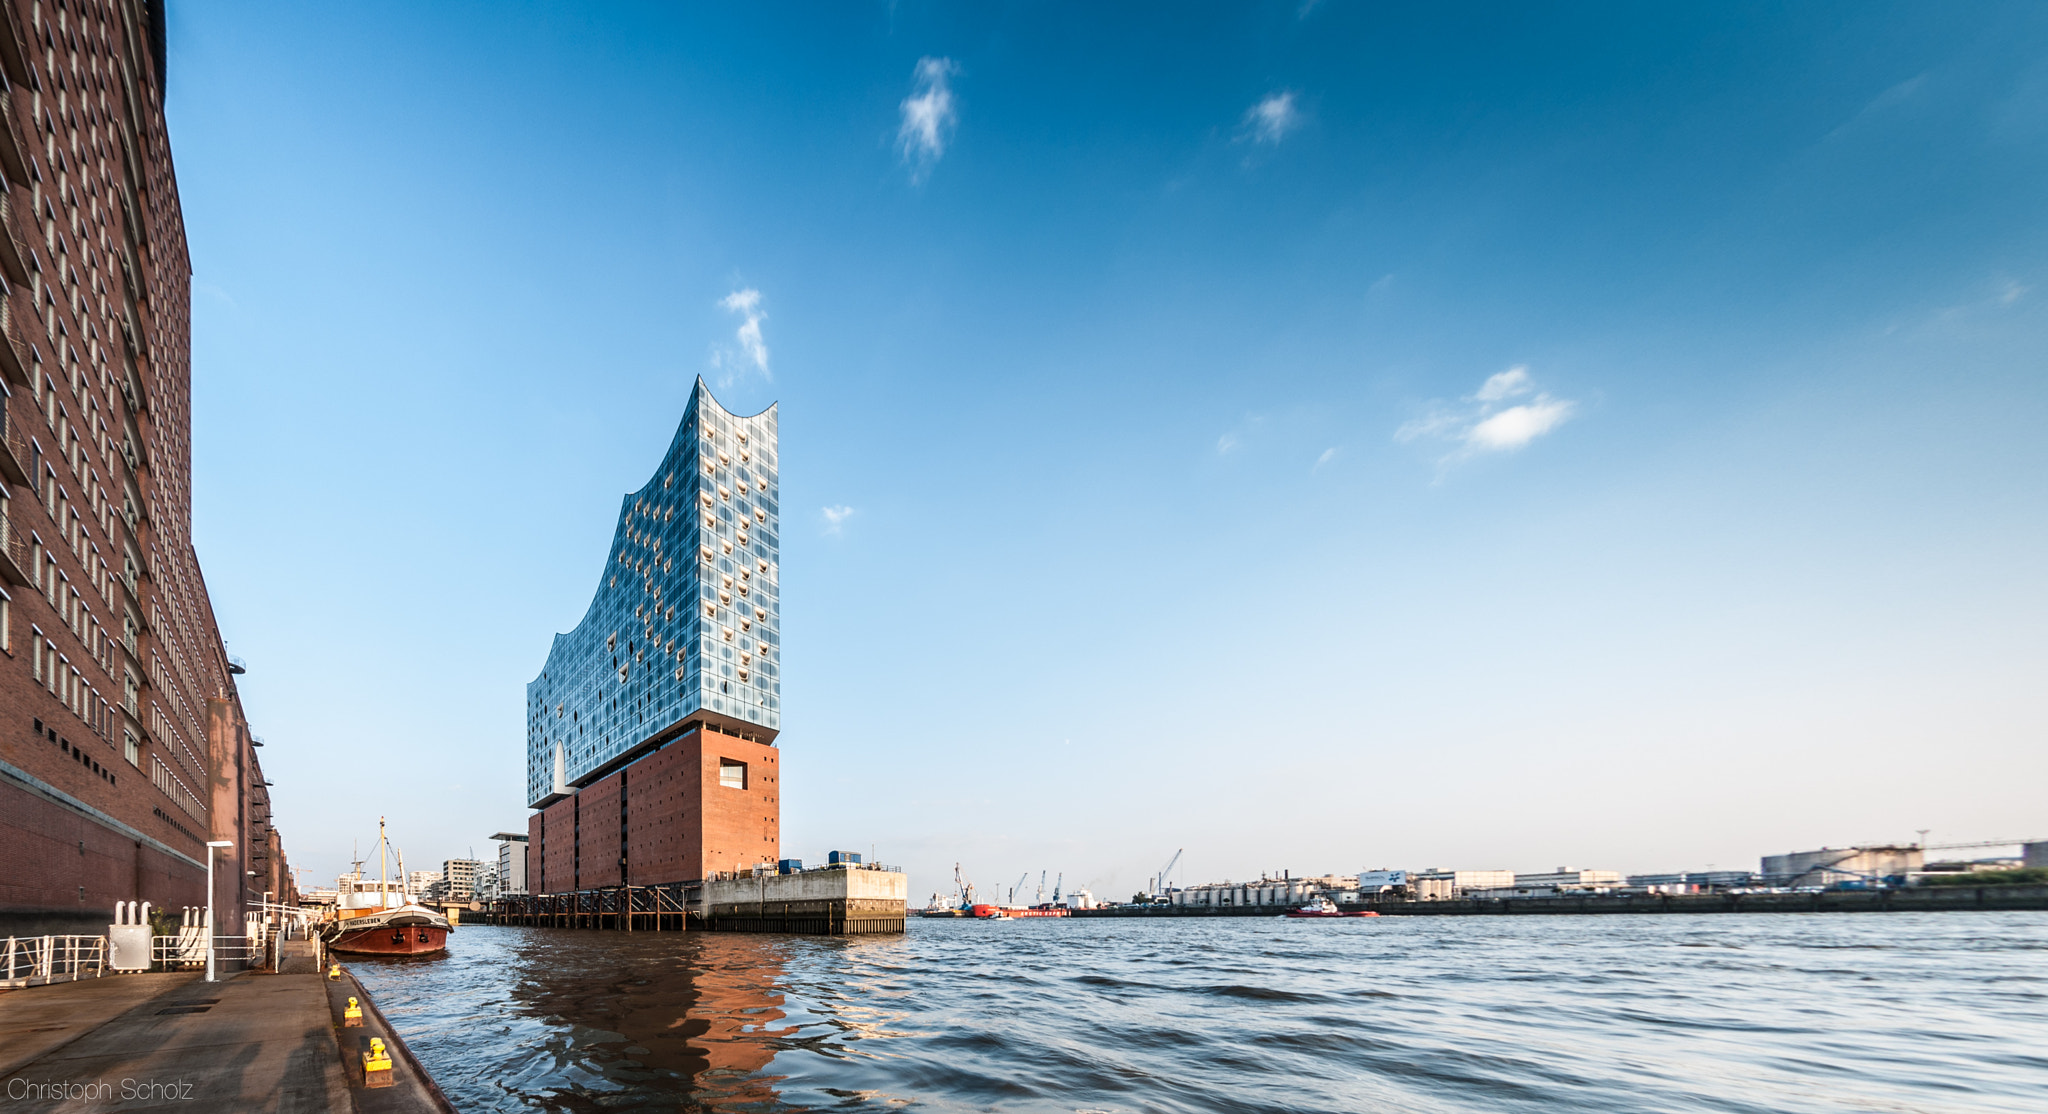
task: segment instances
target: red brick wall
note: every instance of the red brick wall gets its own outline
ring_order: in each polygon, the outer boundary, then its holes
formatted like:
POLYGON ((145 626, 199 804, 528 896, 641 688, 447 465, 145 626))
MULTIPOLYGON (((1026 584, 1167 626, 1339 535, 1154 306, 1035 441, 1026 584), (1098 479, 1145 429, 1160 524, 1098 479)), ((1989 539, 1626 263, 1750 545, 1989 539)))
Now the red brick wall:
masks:
POLYGON ((37 923, 50 932, 104 931, 117 900, 145 900, 160 908, 204 905, 204 871, 122 835, 71 810, 9 784, 0 784, 0 906, 9 913, 3 935, 35 935, 37 923))
POLYGON ((529 885, 536 894, 623 884, 645 885, 701 880, 714 872, 743 870, 779 857, 780 752, 773 746, 701 729, 686 735, 536 815, 529 827, 535 862, 544 865, 529 885), (720 759, 741 761, 748 765, 747 788, 738 790, 720 784, 720 759), (621 810, 625 828, 625 874, 619 873, 621 810), (580 810, 580 851, 571 824, 572 810, 580 810))
POLYGON ((572 796, 547 807, 542 813, 545 841, 544 872, 546 888, 535 892, 566 892, 576 889, 576 798, 572 796))
POLYGON ((524 853, 527 857, 527 888, 529 893, 543 893, 552 892, 544 883, 543 873, 545 869, 544 848, 545 834, 542 811, 530 814, 528 825, 528 841, 524 848, 515 849, 515 854, 524 853))
POLYGON ((715 732, 702 734, 701 764, 704 847, 701 878, 711 872, 741 870, 779 857, 779 751, 771 745, 750 742, 715 732), (724 788, 718 778, 721 757, 748 763, 747 789, 724 788))
POLYGON ((582 789, 578 794, 579 822, 579 868, 580 888, 588 889, 623 885, 619 867, 621 847, 620 830, 620 803, 621 773, 616 772, 582 789))
POLYGON ((635 884, 652 884, 701 878, 702 837, 694 822, 699 815, 701 800, 695 732, 634 763, 629 769, 630 776, 627 809, 629 879, 635 884))

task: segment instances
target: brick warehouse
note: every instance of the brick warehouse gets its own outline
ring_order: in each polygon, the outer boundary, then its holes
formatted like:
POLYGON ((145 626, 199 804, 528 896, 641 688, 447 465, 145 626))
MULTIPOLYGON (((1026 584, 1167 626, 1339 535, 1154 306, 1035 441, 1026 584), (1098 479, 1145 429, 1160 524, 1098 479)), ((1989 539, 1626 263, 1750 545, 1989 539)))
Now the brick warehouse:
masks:
POLYGON ((779 766, 780 648, 776 408, 745 418, 724 411, 700 378, 664 461, 645 487, 625 497, 606 570, 589 611, 574 631, 556 637, 542 674, 528 685, 528 711, 529 885, 534 894, 699 881, 777 859, 779 851, 779 766))
POLYGON ((221 932, 237 932, 244 901, 294 891, 252 738, 191 540, 190 267, 163 108, 165 45, 162 0, 0 0, 0 307, 0 389, 4 389, 4 448, 0 453, 0 935, 103 930, 116 900, 145 900, 163 908, 203 904, 207 840, 234 841, 219 852, 216 897, 221 932))

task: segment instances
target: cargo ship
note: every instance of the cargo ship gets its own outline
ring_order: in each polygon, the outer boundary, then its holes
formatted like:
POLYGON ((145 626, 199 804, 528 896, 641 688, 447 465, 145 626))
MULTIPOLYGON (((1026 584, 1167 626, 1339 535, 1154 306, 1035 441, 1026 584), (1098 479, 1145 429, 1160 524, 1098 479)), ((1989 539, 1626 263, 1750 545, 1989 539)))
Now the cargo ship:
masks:
MULTIPOLYGON (((388 846, 384 822, 380 817, 379 849, 380 879, 373 881, 362 878, 362 861, 357 860, 353 873, 338 880, 335 913, 318 927, 328 950, 342 955, 417 956, 444 953, 452 922, 444 915, 418 903, 404 889, 403 883, 388 880, 388 846)), ((401 858, 399 875, 405 876, 401 858)))

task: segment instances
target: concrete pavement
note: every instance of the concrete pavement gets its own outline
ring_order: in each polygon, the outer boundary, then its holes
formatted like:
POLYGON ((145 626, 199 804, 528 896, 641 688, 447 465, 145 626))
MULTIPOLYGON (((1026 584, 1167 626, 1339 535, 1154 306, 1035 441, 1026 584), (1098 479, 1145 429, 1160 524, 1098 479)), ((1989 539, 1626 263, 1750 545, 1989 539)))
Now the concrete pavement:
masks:
POLYGON ((355 1109, 320 975, 236 974, 212 985, 185 974, 127 975, 13 991, 0 996, 0 1040, 7 1063, 0 1070, 0 1092, 9 1110, 85 1112, 143 1110, 325 1112, 355 1109))

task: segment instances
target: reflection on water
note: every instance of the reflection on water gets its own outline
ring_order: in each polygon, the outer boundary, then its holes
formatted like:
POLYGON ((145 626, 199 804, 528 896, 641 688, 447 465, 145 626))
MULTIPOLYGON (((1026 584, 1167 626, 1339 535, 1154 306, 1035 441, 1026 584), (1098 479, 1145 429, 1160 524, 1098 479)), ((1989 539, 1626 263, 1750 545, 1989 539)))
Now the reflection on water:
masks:
POLYGON ((2048 1067, 2048 914, 2028 913, 1714 916, 1399 918, 1337 923, 1253 919, 1171 923, 1114 921, 916 922, 905 936, 860 939, 462 927, 441 960, 352 961, 351 966, 460 1110, 751 1111, 823 1108, 1036 1111, 1729 1111, 2039 1111, 2048 1067))
POLYGON ((697 933, 625 933, 474 927, 460 929, 448 955, 434 960, 353 962, 351 966, 422 1058, 459 1108, 537 1107, 563 1110, 657 1108, 779 1108, 776 1075, 765 1072, 785 1038, 796 1036, 780 1007, 787 937, 697 933), (437 1043, 482 1049, 484 1059, 474 1063, 446 1064, 437 1043))

